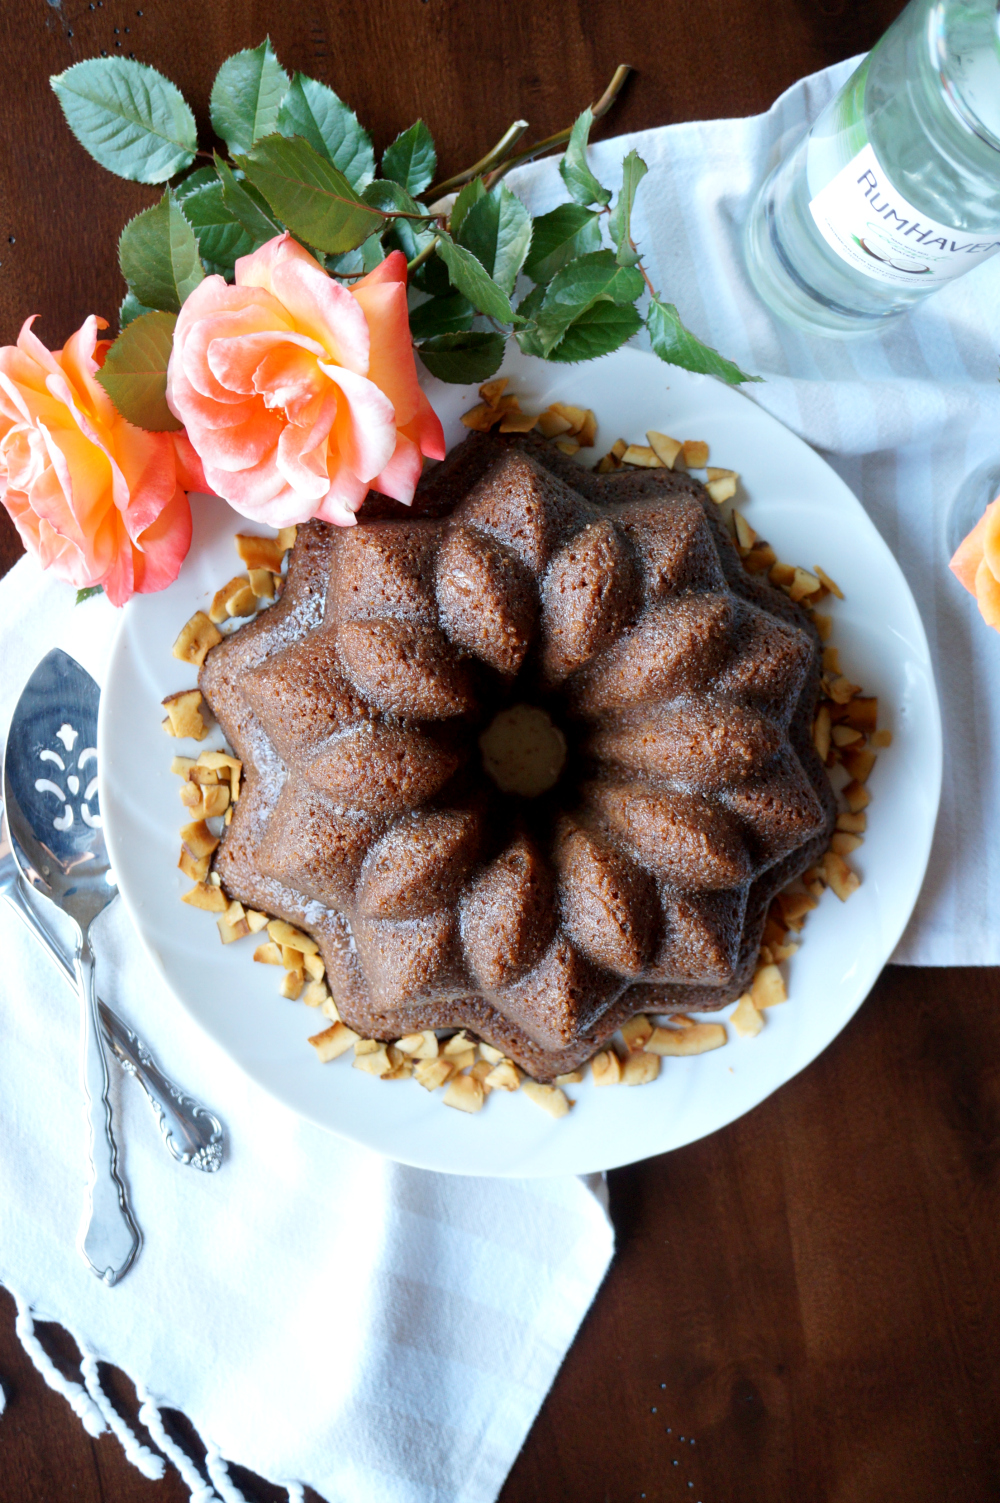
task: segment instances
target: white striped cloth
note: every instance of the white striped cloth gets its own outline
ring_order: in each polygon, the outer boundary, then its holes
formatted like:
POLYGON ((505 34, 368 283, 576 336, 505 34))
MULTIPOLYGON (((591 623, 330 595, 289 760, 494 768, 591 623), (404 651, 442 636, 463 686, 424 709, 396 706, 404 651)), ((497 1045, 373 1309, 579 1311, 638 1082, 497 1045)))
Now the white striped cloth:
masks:
MULTIPOLYGON (((657 290, 675 304, 692 331, 765 382, 745 388, 749 396, 822 452, 862 502, 896 556, 918 603, 934 657, 945 731, 944 793, 929 870, 915 913, 894 957, 898 962, 933 965, 1000 964, 1000 855, 993 851, 1000 825, 1000 635, 984 626, 974 602, 949 573, 948 515, 956 492, 968 473, 1000 454, 1000 255, 945 288, 878 334, 856 342, 806 336, 783 324, 761 303, 747 280, 740 235, 759 183, 858 65, 858 57, 801 81, 783 95, 767 114, 751 119, 685 123, 599 142, 591 149, 591 166, 605 186, 618 190, 623 156, 634 146, 651 170, 638 191, 632 230, 657 290)), ((512 185, 537 215, 566 199, 554 163, 542 163, 512 175, 512 185)))
MULTIPOLYGON (((77 1007, 5 907, 0 906, 0 1206, 0 1280, 16 1295, 23 1345, 93 1434, 109 1425, 147 1476, 160 1475, 164 1464, 117 1420, 100 1388, 96 1358, 116 1363, 136 1381, 149 1434, 180 1470, 196 1503, 238 1500, 224 1457, 287 1486, 293 1500, 307 1482, 333 1503, 487 1503, 495 1497, 605 1271, 613 1246, 599 1183, 454 1180, 397 1167, 298 1120, 250 1083, 193 1024, 150 972, 117 904, 104 921, 102 989, 154 1048, 165 1068, 226 1119, 232 1154, 218 1177, 177 1168, 161 1150, 149 1111, 134 1088, 119 1095, 127 1172, 147 1244, 127 1280, 110 1292, 91 1276, 74 1250, 85 1164, 77 1065, 77 1007), (81 1384, 71 1384, 48 1362, 33 1332, 32 1315, 59 1322, 75 1335, 84 1358, 81 1384), (160 1421, 161 1404, 184 1411, 207 1444, 207 1478, 176 1447, 160 1421)), ((852 68, 849 63, 796 85, 762 118, 675 126, 597 145, 592 160, 600 177, 614 187, 624 152, 634 144, 652 169, 640 192, 634 224, 655 281, 698 334, 768 381, 751 395, 822 450, 863 500, 907 571, 937 656, 947 735, 946 793, 929 879, 897 958, 922 963, 997 962, 999 940, 987 921, 998 876, 987 832, 997 824, 992 763, 1000 718, 993 686, 1000 645, 948 574, 942 519, 962 475, 1000 449, 1000 261, 949 287, 876 340, 857 346, 808 339, 777 325, 749 291, 737 237, 752 191, 784 142, 813 117, 852 68)), ((65 645, 101 678, 113 612, 100 600, 75 611, 71 593, 24 560, 0 586, 0 729, 34 663, 51 645, 65 645)), ((553 161, 520 171, 516 184, 540 213, 565 197, 553 161)))

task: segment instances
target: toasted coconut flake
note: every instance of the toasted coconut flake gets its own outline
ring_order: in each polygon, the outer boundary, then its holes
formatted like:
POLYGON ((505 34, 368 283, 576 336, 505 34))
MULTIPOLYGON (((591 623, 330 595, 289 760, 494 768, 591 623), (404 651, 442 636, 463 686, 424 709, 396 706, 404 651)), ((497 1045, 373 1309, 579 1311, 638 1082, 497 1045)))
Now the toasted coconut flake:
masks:
POLYGON ((837 709, 836 718, 852 728, 867 735, 873 734, 876 730, 878 715, 878 697, 857 694, 837 709))
POLYGON ((657 1054, 646 1052, 631 1053, 622 1064, 621 1083, 628 1086, 637 1086, 652 1082, 660 1074, 660 1059, 657 1054))
POLYGON ((505 415, 500 425, 499 433, 524 433, 532 431, 538 425, 538 414, 515 413, 511 412, 505 415))
POLYGON ((276 541, 280 550, 282 555, 293 548, 295 544, 297 536, 297 526, 294 524, 278 529, 276 541))
POLYGON ((755 1037, 762 1030, 764 1021, 760 1013, 754 1004, 752 996, 748 993, 740 997, 736 1007, 729 1020, 738 1036, 742 1038, 748 1038, 755 1037))
POLYGON ((550 405, 550 410, 567 419, 570 424, 570 432, 574 435, 579 435, 587 420, 588 409, 562 402, 555 402, 550 405))
POLYGON ((684 463, 689 468, 703 468, 707 466, 709 455, 709 445, 703 441, 685 440, 682 446, 684 463))
POLYGON ((782 915, 783 922, 790 929, 800 932, 804 924, 806 916, 817 907, 817 899, 809 893, 794 893, 784 892, 779 894, 776 900, 782 915))
POLYGON ((788 944, 778 945, 774 946, 772 952, 773 962, 779 964, 784 962, 791 958, 797 952, 800 947, 798 943, 790 943, 788 944))
POLYGON ((479 1046, 479 1050, 483 1059, 494 1065, 499 1064, 505 1057, 502 1051, 480 1040, 479 1046))
POLYGON ((480 403, 461 416, 461 423, 471 430, 481 432, 489 432, 492 427, 502 419, 499 409, 487 403, 480 403))
POLYGON ((299 950, 289 946, 279 946, 281 953, 283 968, 292 973, 303 982, 305 977, 304 956, 299 950))
POLYGON ((580 445, 575 439, 568 437, 559 437, 554 442, 554 446, 566 455, 571 457, 579 451, 580 445))
POLYGON ((173 756, 171 762, 171 772, 187 780, 192 769, 198 765, 195 759, 178 756, 173 756))
POLYGON ((577 1069, 558 1075, 554 1079, 554 1084, 561 1086, 582 1083, 584 1077, 581 1069, 577 1069))
POLYGON ((252 614, 256 607, 256 596, 246 575, 232 577, 214 596, 209 612, 210 620, 214 623, 220 623, 231 617, 252 614))
POLYGON ((327 995, 320 1005, 320 1011, 329 1019, 333 1022, 337 1022, 341 1020, 338 1008, 332 996, 327 995))
POLYGON ((550 407, 537 417, 537 426, 539 430, 546 439, 552 439, 571 431, 572 425, 568 419, 550 407))
POLYGON ((250 931, 244 917, 239 917, 234 921, 229 919, 228 911, 217 919, 217 923, 221 941, 224 945, 249 935, 250 931))
POLYGON ((358 1053, 356 1048, 356 1056, 353 1062, 353 1068, 380 1078, 391 1072, 393 1067, 384 1044, 377 1044, 374 1050, 358 1053))
POLYGON ((619 465, 628 446, 624 439, 618 438, 612 446, 609 452, 619 465))
POLYGON ((240 760, 225 753, 217 751, 211 751, 200 754, 197 765, 208 770, 213 770, 222 775, 219 780, 224 782, 227 777, 230 784, 231 803, 238 801, 242 764, 240 760))
POLYGON ((222 641, 222 635, 203 611, 198 611, 192 616, 181 630, 172 647, 173 656, 179 659, 201 667, 209 650, 222 641))
POLYGON ((201 788, 202 809, 200 814, 194 814, 195 818, 207 819, 223 815, 230 806, 230 788, 226 785, 215 786, 205 786, 201 788))
POLYGON ((269 937, 277 944, 296 949, 304 955, 317 953, 319 948, 316 942, 309 936, 282 920, 274 919, 269 921, 267 926, 269 937))
POLYGON ((620 467, 611 454, 605 454, 599 461, 595 467, 595 472, 599 474, 604 474, 612 472, 620 467))
POLYGON ((288 970, 282 980, 280 991, 281 995, 289 1000, 298 1000, 302 993, 304 984, 301 975, 288 970))
POLYGON ((653 430, 646 433, 647 442, 664 467, 673 469, 677 459, 683 448, 682 443, 663 433, 653 430))
POLYGON ((414 1070, 414 1077, 420 1085, 429 1091, 434 1091, 447 1082, 454 1072, 453 1062, 442 1058, 420 1059, 414 1070))
POLYGON ((487 1060, 479 1059, 474 1063, 469 1072, 471 1076, 480 1082, 484 1087, 484 1091, 488 1095, 491 1088, 485 1084, 494 1067, 487 1060))
POLYGON ((595 413, 590 409, 586 409, 583 422, 576 434, 581 447, 591 447, 595 445, 598 424, 595 413))
POLYGON ((429 1030, 402 1037, 396 1045, 404 1054, 419 1059, 434 1059, 438 1057, 439 1049, 439 1042, 433 1031, 429 1030))
POLYGON ((269 568, 249 569, 249 584, 256 599, 273 600, 275 595, 274 574, 269 568))
POLYGON ((646 1046, 646 1052, 663 1056, 685 1056, 701 1054, 722 1046, 727 1042, 726 1028, 720 1024, 694 1024, 687 1028, 656 1027, 646 1046))
POLYGON ((812 616, 812 620, 821 642, 827 642, 831 634, 833 625, 832 617, 815 611, 812 616))
POLYGON ((846 901, 861 885, 860 878, 835 851, 831 850, 823 856, 823 864, 829 886, 841 901, 846 901))
POLYGON ((560 1087, 540 1083, 529 1077, 525 1077, 520 1088, 530 1100, 554 1118, 561 1118, 569 1112, 571 1103, 560 1087))
POLYGON ((194 858, 185 846, 181 846, 178 868, 193 882, 203 882, 208 874, 210 857, 206 855, 198 859, 194 858))
POLYGON ((274 573, 280 573, 285 550, 280 538, 270 538, 262 536, 237 534, 235 538, 236 549, 247 570, 264 568, 274 573))
POLYGON ((492 1089, 498 1089, 512 1092, 519 1089, 522 1079, 521 1073, 511 1061, 503 1059, 495 1065, 486 1077, 485 1084, 492 1089))
POLYGON ((794 577, 789 590, 790 597, 794 602, 798 602, 818 592, 820 588, 820 582, 817 578, 797 566, 794 572, 794 577))
POLYGON ((727 479, 739 480, 739 473, 731 469, 714 467, 706 467, 707 481, 727 479))
POLYGON ((485 1101, 485 1093, 482 1083, 472 1075, 459 1075, 450 1081, 442 1099, 445 1105, 467 1113, 475 1113, 481 1110, 485 1101))
POLYGON ((321 981, 310 981, 305 985, 301 995, 301 1001, 311 1007, 321 1007, 329 995, 325 984, 321 981))
POLYGON ((604 1050, 595 1055, 591 1061, 591 1067, 592 1075, 595 1086, 606 1086, 620 1083, 621 1077, 621 1062, 615 1050, 604 1050))
POLYGON ((877 759, 875 752, 868 747, 846 749, 842 754, 842 760, 844 767, 852 781, 864 784, 868 779, 877 759))
POLYGON ((162 703, 167 712, 167 719, 163 721, 163 726, 169 736, 180 738, 203 740, 207 733, 207 727, 201 714, 202 696, 198 689, 192 689, 167 696, 162 703))
POLYGON ((313 981, 322 981, 325 974, 325 965, 319 954, 303 955, 303 964, 305 972, 313 981))
POLYGON ((228 907, 228 901, 221 889, 208 882, 198 882, 190 891, 182 895, 181 901, 193 907, 218 914, 225 912, 228 907))
POLYGON ((836 724, 832 730, 832 739, 834 744, 841 748, 857 744, 863 740, 862 733, 845 724, 836 724))
POLYGON ((253 910, 246 910, 246 917, 250 932, 256 934, 267 928, 268 918, 266 914, 253 910))
POLYGON ((663 463, 651 447, 636 445, 629 445, 622 457, 622 463, 649 468, 663 467, 663 463))
POLYGON ((330 1027, 315 1035, 309 1037, 308 1041, 315 1049, 320 1062, 326 1063, 347 1052, 358 1039, 358 1035, 341 1022, 335 1022, 330 1027))
POLYGON ((827 647, 823 649, 822 658, 822 667, 824 672, 829 674, 838 675, 841 673, 841 669, 839 659, 839 650, 835 647, 827 647))
POLYGON ((777 561, 770 569, 769 578, 772 583, 779 587, 790 587, 795 577, 795 570, 793 566, 777 561))
POLYGON ((622 1025, 620 1031, 629 1052, 641 1051, 647 1039, 652 1035, 653 1025, 649 1018, 643 1014, 638 1014, 622 1025))
POLYGON ((771 545, 764 543, 759 543, 752 547, 750 551, 743 559, 743 565, 746 571, 752 574, 767 572, 776 563, 776 555, 771 545))
POLYGON ((828 591, 842 601, 845 597, 841 589, 825 571, 817 565, 814 565, 814 572, 823 585, 828 591))
POLYGON ((821 704, 816 717, 813 728, 813 741, 817 752, 821 760, 825 762, 830 749, 831 739, 831 718, 829 709, 825 704, 821 704))
POLYGON ((755 974, 749 995, 753 1006, 759 1011, 787 1002, 787 991, 784 980, 776 964, 762 966, 755 974))
POLYGON ((836 830, 856 834, 862 834, 866 832, 867 826, 867 816, 863 812, 857 813, 842 813, 837 816, 836 825, 836 830))
POLYGON ((451 1058, 464 1056, 470 1050, 475 1048, 474 1042, 467 1034, 465 1030, 461 1030, 446 1041, 441 1049, 441 1053, 444 1057, 451 1058))
POLYGON ((862 783, 853 779, 842 791, 851 813, 857 814, 866 808, 871 801, 871 794, 862 783))
POLYGON ((213 854, 220 841, 209 829, 204 820, 198 820, 183 826, 180 833, 182 841, 193 856, 200 857, 213 854))
POLYGON ((874 732, 871 738, 871 746, 880 749, 888 748, 892 743, 892 732, 887 729, 881 729, 874 732))
POLYGON ((853 684, 843 675, 839 675, 826 682, 826 691, 830 699, 839 705, 845 705, 853 697, 858 694, 860 686, 853 684))
POLYGON ((449 1057, 452 1064, 457 1072, 463 1071, 473 1066, 476 1061, 476 1052, 474 1047, 470 1047, 462 1053, 453 1055, 449 1057))
POLYGON ((705 488, 713 501, 719 506, 736 495, 737 481, 734 477, 708 480, 705 488))
POLYGON ((498 377, 483 383, 479 388, 479 395, 482 401, 491 407, 495 407, 504 393, 509 383, 509 377, 498 377))
POLYGON ((255 962, 277 965, 282 965, 282 953, 279 947, 272 942, 266 942, 261 944, 255 949, 253 957, 255 962))
POLYGON ((863 844, 863 838, 859 835, 838 831, 831 837, 830 849, 839 856, 846 857, 863 844))
POLYGON ((748 551, 752 549, 757 541, 758 535, 748 523, 741 513, 734 509, 732 514, 738 545, 748 551))

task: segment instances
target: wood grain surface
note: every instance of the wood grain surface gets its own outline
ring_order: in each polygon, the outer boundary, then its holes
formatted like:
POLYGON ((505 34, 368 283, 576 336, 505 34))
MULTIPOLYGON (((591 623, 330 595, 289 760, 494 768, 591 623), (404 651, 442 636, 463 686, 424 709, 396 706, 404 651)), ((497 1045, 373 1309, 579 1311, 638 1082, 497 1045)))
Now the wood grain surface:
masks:
MULTIPOLYGON (((750 1114, 702 1143, 609 1175, 619 1253, 502 1493, 503 1503, 655 1503, 993 1503, 1000 1494, 1000 1300, 1000 971, 888 969, 856 1019, 816 1063, 750 1114)), ((638 68, 604 133, 761 110, 799 76, 869 47, 900 8, 899 0, 563 0, 369 0, 369 4, 146 1, 23 0, 0 7, 0 119, 5 150, 0 195, 0 342, 10 342, 30 312, 44 341, 55 347, 93 310, 112 320, 123 292, 112 249, 121 224, 156 195, 103 173, 70 138, 46 78, 79 58, 117 49, 165 70, 193 103, 206 141, 208 88, 220 60, 269 31, 281 59, 334 85, 372 129, 379 149, 421 113, 436 134, 444 173, 466 165, 521 114, 539 136, 559 128, 600 92, 618 61, 638 68)), ((15 1338, 13 1300, 0 1291, 0 1373, 8 1403, 0 1425, 0 1503, 182 1503, 188 1492, 171 1468, 161 1484, 142 1479, 110 1436, 91 1440, 63 1400, 45 1387, 15 1338)), ((67 1373, 78 1357, 66 1333, 43 1327, 44 1343, 67 1373)), ((133 1420, 136 1397, 124 1375, 105 1370, 105 1387, 133 1420)), ((284 1499, 285 1493, 234 1469, 248 1500, 284 1499)), ((10 565, 19 548, 9 524, 0 534, 0 566, 10 565)), ((201 1448, 181 1416, 171 1417, 174 1433, 198 1458, 201 1448)))

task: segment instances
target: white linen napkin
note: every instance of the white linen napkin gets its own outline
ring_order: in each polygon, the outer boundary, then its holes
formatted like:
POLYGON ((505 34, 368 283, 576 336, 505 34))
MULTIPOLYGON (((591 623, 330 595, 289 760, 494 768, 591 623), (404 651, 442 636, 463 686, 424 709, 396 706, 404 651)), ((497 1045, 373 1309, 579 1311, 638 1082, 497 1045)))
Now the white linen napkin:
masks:
MULTIPOLYGON (((225 1503, 239 1496, 224 1473, 224 1455, 291 1489, 308 1482, 334 1503, 454 1503, 494 1498, 606 1268, 612 1245, 599 1182, 454 1180, 392 1165, 300 1121, 250 1083, 198 1029, 152 974, 118 904, 103 919, 100 986, 174 1077, 224 1118, 232 1147, 222 1172, 209 1178, 169 1160, 138 1090, 114 1076, 127 1173, 147 1244, 125 1282, 109 1291, 91 1276, 74 1249, 85 1170, 75 1001, 7 909, 0 904, 0 941, 6 961, 0 982, 0 1279, 18 1298, 23 1343, 92 1430, 117 1421, 98 1387, 96 1357, 123 1367, 147 1399, 142 1420, 183 1471, 199 1503, 215 1497, 161 1429, 157 1404, 186 1412, 207 1444, 212 1480, 225 1503), (63 1383, 33 1338, 30 1312, 70 1329, 83 1350, 87 1390, 63 1383)), ((653 280, 698 334, 765 380, 748 394, 821 449, 862 499, 900 560, 920 604, 938 666, 946 730, 946 792, 927 884, 896 958, 915 963, 998 963, 1000 934, 990 923, 1000 871, 987 836, 999 814, 992 770, 1000 722, 1000 698, 988 692, 1000 666, 1000 641, 948 573, 942 518, 961 477, 1000 448, 1000 258, 952 285, 882 334, 857 345, 807 338, 776 323, 749 289, 738 236, 754 187, 783 147, 818 112, 854 66, 850 62, 798 83, 763 117, 680 125, 600 143, 592 153, 596 173, 616 188, 623 154, 634 144, 650 166, 633 219, 653 280)), ((32 666, 53 644, 67 647, 100 681, 114 617, 101 599, 74 608, 72 593, 23 560, 0 587, 0 730, 32 666)), ((554 161, 520 170, 514 184, 538 213, 565 199, 554 161)), ((152 1476, 163 1464, 117 1424, 130 1456, 152 1476)))
MULTIPOLYGON (((654 284, 700 337, 763 381, 742 389, 820 451, 861 500, 901 565, 920 609, 934 658, 945 731, 944 790, 934 847, 921 897, 893 960, 935 966, 1000 964, 1000 861, 994 832, 1000 827, 1000 780, 995 776, 1000 742, 1000 634, 986 627, 974 602, 948 571, 947 512, 964 477, 987 460, 1000 461, 1000 255, 946 287, 882 332, 856 342, 805 336, 778 321, 759 300, 745 272, 740 233, 761 181, 861 61, 857 57, 797 83, 764 115, 748 119, 684 123, 598 142, 591 152, 591 166, 602 183, 618 191, 623 156, 634 146, 651 170, 638 191, 632 229, 654 284)), ((537 215, 566 200, 554 161, 512 173, 511 184, 537 215)))
MULTIPOLYGON (((75 997, 5 903, 0 905, 0 1280, 18 1300, 21 1339, 53 1387, 61 1388, 93 1434, 117 1420, 98 1385, 96 1358, 114 1363, 131 1376, 145 1402, 142 1419, 161 1448, 171 1447, 159 1419, 160 1405, 185 1412, 207 1445, 214 1490, 174 1448, 197 1503, 241 1498, 225 1471, 223 1456, 285 1486, 311 1485, 332 1503, 486 1503, 495 1498, 605 1271, 614 1245, 602 1179, 490 1180, 437 1175, 395 1165, 298 1118, 243 1075, 185 1013, 151 968, 119 902, 100 919, 98 986, 174 1080, 224 1119, 228 1142, 227 1160, 214 1176, 179 1166, 168 1156, 141 1091, 110 1065, 124 1167, 145 1243, 128 1277, 109 1290, 89 1272, 75 1248, 86 1173, 86 1138, 78 1070, 79 1009, 75 997), (32 1335, 31 1313, 69 1329, 82 1350, 87 1389, 63 1383, 32 1335)), ((61 645, 101 680, 117 613, 101 598, 74 606, 74 593, 24 559, 0 585, 0 733, 5 734, 17 695, 40 656, 61 645)), ((162 1462, 119 1426, 128 1454, 149 1475, 160 1475, 162 1462)))

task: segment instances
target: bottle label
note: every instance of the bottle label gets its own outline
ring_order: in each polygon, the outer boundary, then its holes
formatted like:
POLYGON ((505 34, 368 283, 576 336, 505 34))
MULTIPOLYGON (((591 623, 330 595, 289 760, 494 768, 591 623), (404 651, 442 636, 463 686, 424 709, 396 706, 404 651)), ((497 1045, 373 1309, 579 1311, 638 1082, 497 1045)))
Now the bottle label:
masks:
POLYGON ((819 231, 833 250, 844 260, 878 282, 900 286, 936 286, 969 271, 1000 249, 1000 239, 957 231, 919 212, 892 187, 869 142, 844 166, 810 201, 810 210, 819 231))

